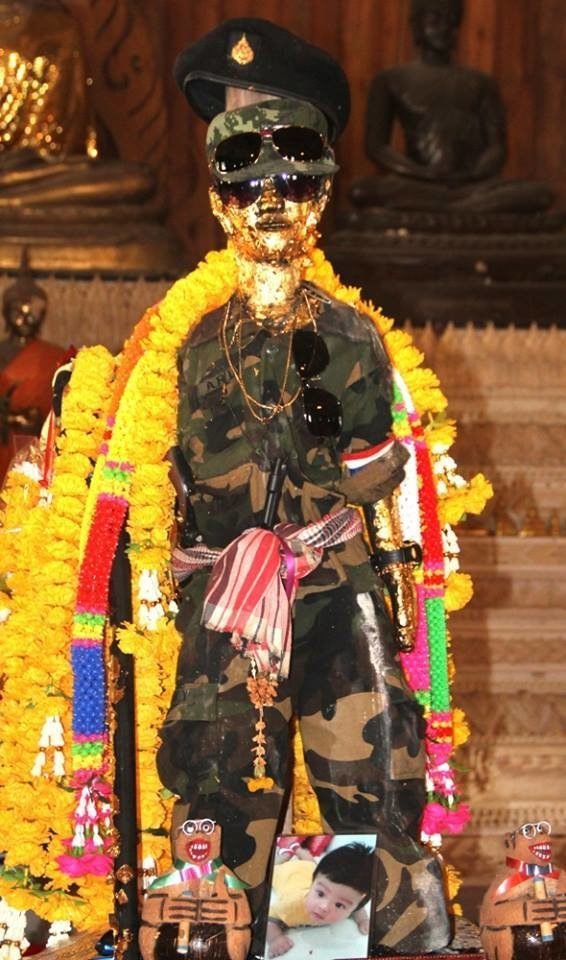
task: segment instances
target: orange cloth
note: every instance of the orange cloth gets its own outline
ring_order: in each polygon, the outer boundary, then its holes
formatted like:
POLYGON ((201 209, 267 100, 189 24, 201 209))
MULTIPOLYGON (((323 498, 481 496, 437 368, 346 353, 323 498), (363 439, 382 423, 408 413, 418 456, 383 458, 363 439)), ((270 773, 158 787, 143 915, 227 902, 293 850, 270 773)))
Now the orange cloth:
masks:
MULTIPOLYGON (((32 340, 22 348, 0 373, 0 395, 4 395, 13 387, 10 399, 10 413, 18 413, 33 408, 38 409, 42 422, 49 413, 52 405, 52 379, 56 369, 64 362, 69 352, 58 346, 42 340, 32 340)), ((7 444, 0 443, 0 483, 2 481, 10 462, 19 449, 28 441, 29 435, 12 429, 7 444)))

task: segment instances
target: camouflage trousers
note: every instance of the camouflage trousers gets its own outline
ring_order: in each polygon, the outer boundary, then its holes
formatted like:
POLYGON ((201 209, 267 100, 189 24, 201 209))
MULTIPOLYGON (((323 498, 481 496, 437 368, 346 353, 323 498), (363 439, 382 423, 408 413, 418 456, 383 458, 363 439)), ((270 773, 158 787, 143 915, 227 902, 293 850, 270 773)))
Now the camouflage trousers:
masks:
POLYGON ((326 833, 377 833, 376 872, 372 926, 373 947, 380 952, 425 952, 446 945, 448 934, 440 870, 416 840, 424 801, 423 720, 421 710, 405 684, 396 656, 391 624, 377 594, 355 594, 349 586, 314 594, 295 603, 291 676, 280 684, 276 703, 265 711, 268 773, 276 783, 273 789, 249 793, 245 782, 252 774, 251 749, 257 716, 245 691, 250 662, 235 651, 229 636, 206 630, 200 625, 200 605, 193 584, 191 601, 181 607, 179 622, 185 636, 179 660, 177 689, 162 732, 157 766, 164 785, 179 796, 172 828, 188 818, 212 817, 223 826, 222 858, 250 887, 248 894, 256 923, 252 956, 261 958, 267 905, 269 863, 275 834, 280 831, 290 789, 290 719, 298 717, 309 777, 317 796, 326 833))

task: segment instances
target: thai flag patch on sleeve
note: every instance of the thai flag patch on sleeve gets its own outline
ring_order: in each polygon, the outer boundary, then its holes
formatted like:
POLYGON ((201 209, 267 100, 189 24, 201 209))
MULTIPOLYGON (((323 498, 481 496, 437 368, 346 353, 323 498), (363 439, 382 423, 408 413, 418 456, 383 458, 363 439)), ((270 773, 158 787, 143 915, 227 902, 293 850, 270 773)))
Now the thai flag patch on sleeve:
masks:
POLYGON ((389 452, 395 442, 393 438, 388 438, 380 444, 360 451, 349 453, 342 453, 341 460, 348 468, 351 473, 355 473, 363 467, 375 461, 380 459, 389 452))

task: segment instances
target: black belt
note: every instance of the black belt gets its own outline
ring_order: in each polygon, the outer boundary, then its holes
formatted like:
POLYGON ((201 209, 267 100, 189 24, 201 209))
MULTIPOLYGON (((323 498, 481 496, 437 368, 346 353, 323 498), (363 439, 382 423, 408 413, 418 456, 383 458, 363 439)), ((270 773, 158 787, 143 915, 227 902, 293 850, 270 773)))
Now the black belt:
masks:
POLYGON ((422 550, 420 545, 413 541, 406 542, 399 548, 387 550, 385 549, 377 549, 370 557, 371 562, 374 569, 383 570, 389 566, 395 564, 402 564, 419 565, 422 561, 422 550))

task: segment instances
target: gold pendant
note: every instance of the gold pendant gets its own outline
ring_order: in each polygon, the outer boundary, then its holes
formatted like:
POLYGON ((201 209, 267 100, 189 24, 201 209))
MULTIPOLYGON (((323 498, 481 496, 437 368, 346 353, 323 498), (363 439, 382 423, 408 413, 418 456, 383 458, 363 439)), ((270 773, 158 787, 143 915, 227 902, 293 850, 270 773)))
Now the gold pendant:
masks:
POLYGON ((237 63, 240 65, 246 65, 254 61, 255 56, 254 52, 247 39, 247 38, 244 32, 240 39, 234 45, 230 53, 230 57, 237 63))

